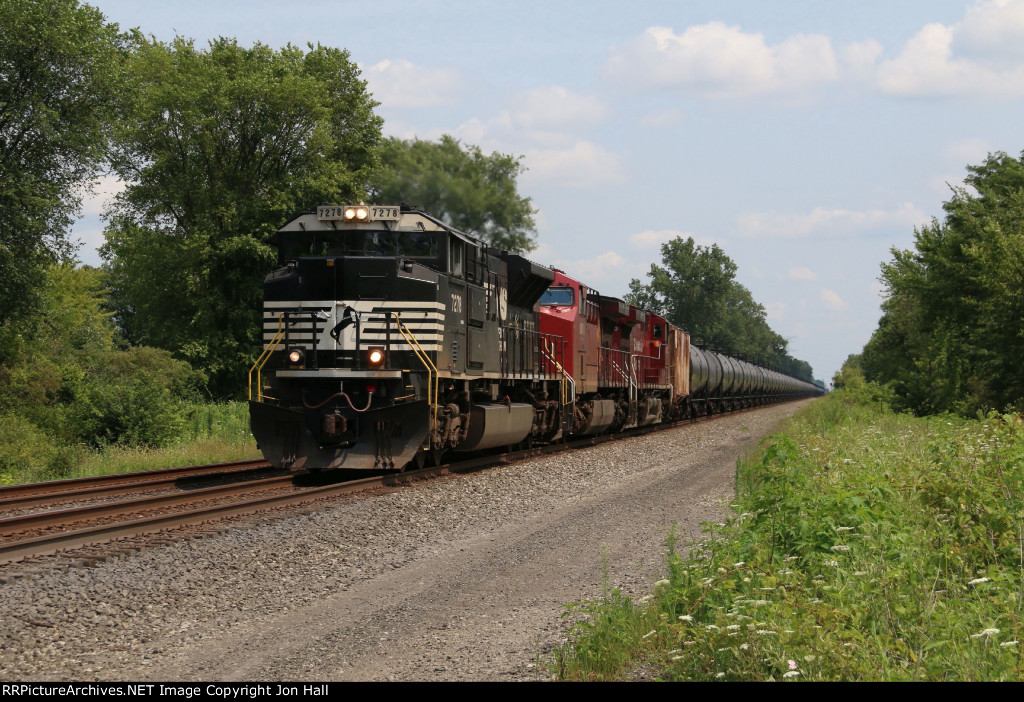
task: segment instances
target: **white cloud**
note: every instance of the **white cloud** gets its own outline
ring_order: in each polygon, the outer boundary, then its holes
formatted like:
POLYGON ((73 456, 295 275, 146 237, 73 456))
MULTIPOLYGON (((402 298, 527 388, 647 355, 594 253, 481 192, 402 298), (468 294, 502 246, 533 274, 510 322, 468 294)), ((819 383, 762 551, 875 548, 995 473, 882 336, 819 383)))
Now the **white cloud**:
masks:
POLYGON ((982 163, 989 153, 995 150, 987 140, 979 138, 967 138, 969 139, 956 140, 949 143, 942 150, 943 156, 958 165, 977 164, 982 163))
POLYGON ((956 25, 953 49, 964 53, 977 62, 997 70, 1020 65, 1024 60, 1024 3, 1019 0, 996 0, 985 2, 976 2, 967 8, 964 19, 956 25))
POLYGON ((817 280, 818 276, 816 273, 805 267, 800 267, 798 268, 790 268, 788 271, 788 277, 792 280, 805 280, 810 281, 817 280))
POLYGON ((890 211, 882 210, 858 211, 853 210, 817 208, 806 214, 768 212, 742 214, 737 217, 737 229, 742 236, 793 238, 816 236, 834 237, 852 235, 883 227, 911 228, 929 222, 930 218, 921 210, 910 203, 903 203, 898 209, 890 211))
POLYGON ((679 35, 670 27, 651 27, 622 46, 612 48, 604 70, 609 76, 626 87, 655 88, 672 88, 707 97, 724 98, 777 93, 792 93, 835 81, 838 74, 837 60, 829 38, 822 35, 795 35, 769 47, 761 33, 746 33, 738 27, 716 21, 701 25, 690 26, 679 35))
POLYGON ((677 230, 663 229, 665 230, 647 230, 630 236, 629 241, 631 246, 635 248, 652 248, 659 247, 663 244, 673 239, 678 238, 685 239, 693 235, 677 230))
POLYGON ((831 310, 844 310, 848 308, 848 305, 836 292, 826 288, 821 288, 820 298, 827 308, 831 310))
POLYGON ((406 60, 392 60, 386 59, 363 70, 363 74, 369 85, 369 90, 384 108, 417 108, 437 106, 454 102, 460 97, 463 91, 463 81, 458 70, 447 68, 430 68, 416 65, 406 60))
POLYGON ((575 142, 572 147, 564 149, 527 149, 523 163, 529 170, 521 176, 525 184, 530 181, 554 181, 570 187, 588 187, 599 183, 620 182, 624 180, 621 167, 616 157, 597 144, 583 140, 575 142))
POLYGON ((519 94, 514 98, 515 108, 511 114, 517 125, 529 129, 539 127, 575 127, 600 123, 607 115, 607 109, 602 101, 595 97, 572 92, 561 86, 551 85, 519 94))
POLYGON ((898 96, 927 97, 974 95, 1003 98, 1024 96, 1024 0, 990 0, 985 2, 976 2, 967 8, 963 20, 953 25, 927 24, 906 43, 896 58, 880 62, 876 83, 882 92, 898 96))

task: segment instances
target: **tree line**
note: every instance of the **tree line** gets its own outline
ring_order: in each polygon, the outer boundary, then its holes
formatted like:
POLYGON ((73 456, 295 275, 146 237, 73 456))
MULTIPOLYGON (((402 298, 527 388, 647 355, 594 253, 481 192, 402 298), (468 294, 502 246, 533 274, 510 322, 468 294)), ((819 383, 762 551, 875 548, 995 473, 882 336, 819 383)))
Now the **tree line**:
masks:
POLYGON ((694 342, 773 368, 808 382, 815 382, 810 364, 788 355, 788 341, 769 327, 765 308, 755 301, 750 291, 736 280, 737 266, 717 244, 702 247, 691 238, 678 237, 662 245, 662 265, 652 264, 645 283, 632 278, 627 299, 630 303, 657 312, 674 324, 690 331, 694 342))
POLYGON ((964 185, 952 188, 952 197, 942 205, 946 217, 914 230, 914 249, 892 249, 892 260, 881 265, 881 279, 886 291, 879 325, 861 353, 850 357, 836 381, 843 384, 861 376, 885 388, 896 408, 922 414, 951 412, 969 415, 990 410, 1024 410, 1024 364, 1020 363, 1024 334, 1024 153, 1018 158, 999 152, 990 154, 982 164, 968 166, 964 185))

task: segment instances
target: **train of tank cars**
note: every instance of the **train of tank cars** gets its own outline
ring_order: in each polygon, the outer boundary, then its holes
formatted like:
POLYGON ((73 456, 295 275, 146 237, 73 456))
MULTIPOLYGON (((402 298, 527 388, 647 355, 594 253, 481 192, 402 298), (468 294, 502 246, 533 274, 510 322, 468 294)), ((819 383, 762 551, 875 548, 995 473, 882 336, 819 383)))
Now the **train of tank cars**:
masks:
POLYGON ((289 220, 269 240, 279 251, 279 267, 264 278, 263 352, 250 373, 251 430, 266 459, 277 467, 312 470, 334 468, 389 470, 440 463, 445 454, 558 441, 821 394, 822 388, 773 370, 690 344, 690 335, 656 314, 601 294, 559 270, 538 265, 518 255, 494 249, 422 211, 408 206, 322 206, 289 220))

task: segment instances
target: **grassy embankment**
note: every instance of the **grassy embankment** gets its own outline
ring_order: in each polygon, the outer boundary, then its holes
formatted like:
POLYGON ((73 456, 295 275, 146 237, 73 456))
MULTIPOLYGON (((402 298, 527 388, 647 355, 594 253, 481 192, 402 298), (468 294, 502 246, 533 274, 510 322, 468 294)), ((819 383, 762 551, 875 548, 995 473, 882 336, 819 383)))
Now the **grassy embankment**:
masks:
POLYGON ((734 515, 726 525, 707 525, 708 540, 685 557, 676 554, 674 536, 668 539, 666 576, 649 596, 636 603, 610 588, 602 601, 576 604, 566 611, 576 622, 570 642, 554 653, 553 674, 563 680, 607 680, 627 677, 640 666, 663 680, 1015 680, 1024 678, 1021 610, 1024 599, 1024 428, 1017 416, 970 420, 953 417, 916 418, 893 414, 867 390, 839 391, 799 412, 784 432, 768 439, 757 456, 739 461, 734 515))
POLYGON ((73 447, 60 447, 62 461, 40 461, 36 457, 46 455, 47 446, 35 446, 30 443, 19 445, 22 454, 17 461, 7 461, 8 469, 0 472, 0 485, 14 484, 212 463, 259 457, 259 452, 249 431, 247 405, 243 401, 223 404, 196 404, 188 406, 182 414, 184 419, 178 439, 160 448, 111 446, 101 448, 73 447))

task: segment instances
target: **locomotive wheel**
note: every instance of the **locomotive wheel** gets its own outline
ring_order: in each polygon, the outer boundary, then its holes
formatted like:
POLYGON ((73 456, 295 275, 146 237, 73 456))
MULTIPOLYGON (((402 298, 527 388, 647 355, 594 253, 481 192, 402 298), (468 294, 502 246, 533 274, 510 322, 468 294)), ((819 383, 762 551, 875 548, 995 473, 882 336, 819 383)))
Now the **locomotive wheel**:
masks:
POLYGON ((432 467, 436 467, 441 465, 444 453, 444 450, 439 448, 435 448, 425 453, 427 460, 432 467))

